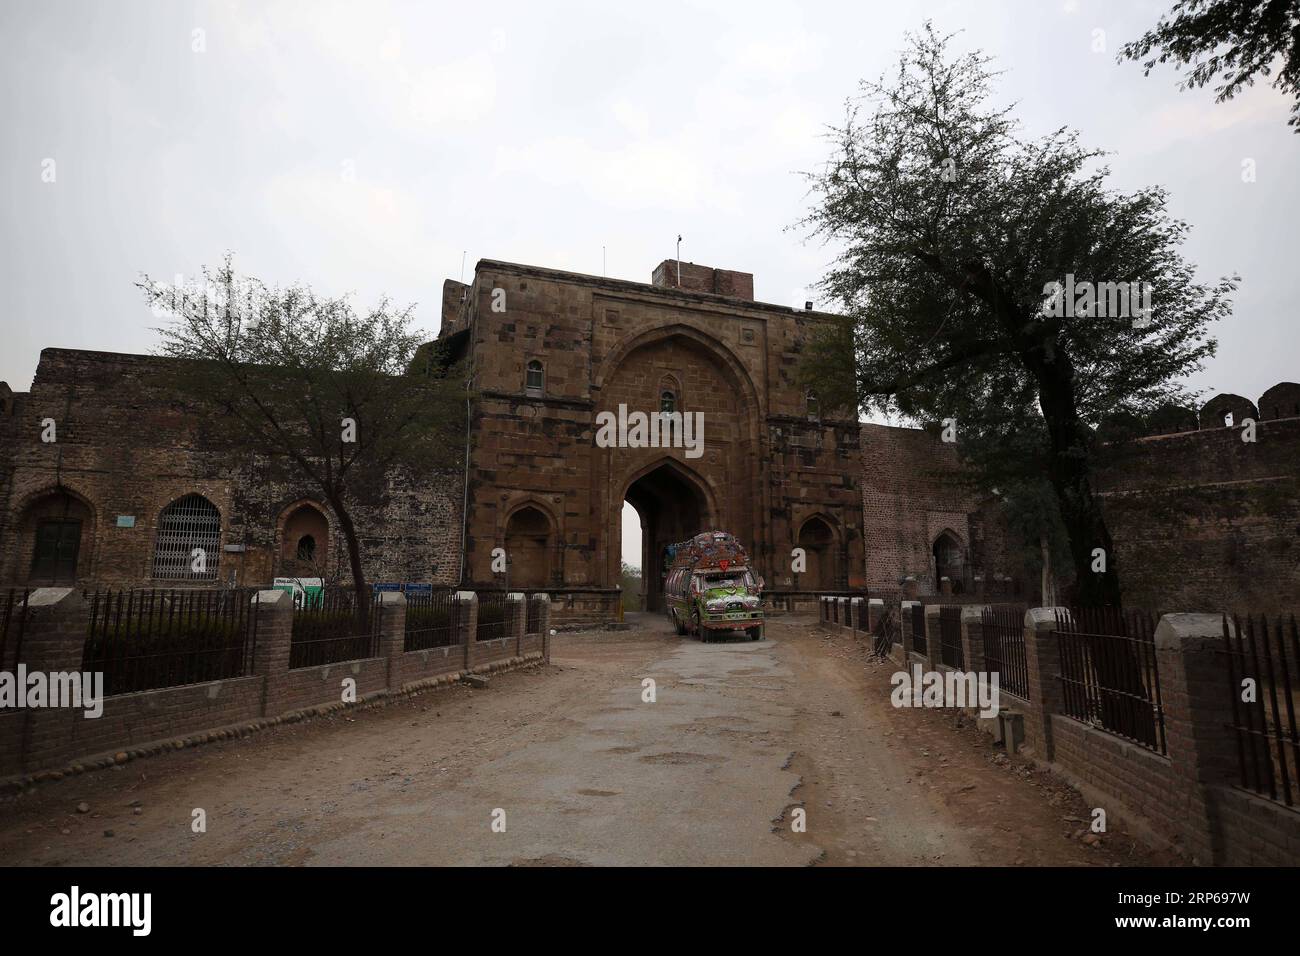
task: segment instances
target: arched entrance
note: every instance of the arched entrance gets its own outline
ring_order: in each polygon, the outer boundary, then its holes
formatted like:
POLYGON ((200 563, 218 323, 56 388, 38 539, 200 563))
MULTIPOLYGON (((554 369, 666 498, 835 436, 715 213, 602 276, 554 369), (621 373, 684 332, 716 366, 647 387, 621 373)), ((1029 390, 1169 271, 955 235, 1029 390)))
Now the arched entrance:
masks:
POLYGON ((93 543, 94 521, 90 506, 79 496, 61 486, 36 497, 24 508, 20 521, 20 535, 27 582, 35 586, 74 585, 86 572, 93 543))
POLYGON ((532 505, 525 505, 512 513, 507 521, 505 533, 505 548, 508 562, 509 588, 546 588, 552 585, 551 557, 554 547, 552 522, 544 512, 532 505))
POLYGON ((949 577, 954 593, 961 593, 963 589, 964 575, 964 551, 960 541, 953 532, 946 530, 932 544, 932 554, 935 570, 935 586, 936 592, 940 591, 942 578, 949 577))
POLYGON ((298 577, 327 577, 329 569, 330 545, 329 523, 324 512, 316 503, 303 502, 291 507, 282 515, 282 525, 278 566, 280 575, 298 577))
POLYGON ((812 516, 800 528, 797 545, 805 552, 806 570, 796 578, 796 585, 799 590, 809 591, 834 588, 836 583, 835 548, 835 535, 829 523, 821 516, 812 516))
POLYGON ((681 541, 711 526, 712 516, 707 496, 701 483, 675 462, 669 459, 631 482, 624 496, 640 516, 642 535, 642 554, 641 563, 646 611, 659 611, 664 608, 663 585, 665 575, 664 550, 667 545, 681 541))

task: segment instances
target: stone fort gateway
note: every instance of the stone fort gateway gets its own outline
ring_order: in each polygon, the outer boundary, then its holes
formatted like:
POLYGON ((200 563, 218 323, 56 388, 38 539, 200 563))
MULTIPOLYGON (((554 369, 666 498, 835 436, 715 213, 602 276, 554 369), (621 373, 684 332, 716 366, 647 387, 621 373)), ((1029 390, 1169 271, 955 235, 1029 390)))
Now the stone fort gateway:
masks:
MULTIPOLYGON (((470 284, 448 280, 443 287, 440 337, 471 372, 470 442, 464 467, 430 474, 396 474, 360 493, 355 508, 368 579, 549 592, 557 620, 609 619, 619 611, 624 502, 640 514, 646 605, 660 608, 663 546, 710 527, 730 530, 749 548, 770 592, 970 592, 1038 600, 1039 583, 1026 546, 1009 528, 1000 502, 965 485, 955 447, 930 431, 865 423, 824 407, 795 380, 801 347, 826 314, 754 301, 752 275, 666 259, 646 284, 482 259, 470 284), (703 415, 700 447, 604 447, 596 439, 599 422, 621 410, 703 415), (507 571, 493 570, 497 547, 509 556, 507 571), (804 552, 807 566, 794 570, 791 552, 804 552)), ((347 581, 347 561, 334 515, 310 488, 281 478, 255 455, 209 442, 199 422, 159 382, 160 357, 46 348, 29 393, 0 385, 0 577, 6 585, 265 586, 276 576, 318 572, 347 581), (198 575, 179 557, 195 546, 218 556, 198 575), (41 441, 41 421, 59 421, 58 442, 41 441)), ((1222 393, 1157 434, 1136 440, 1124 464, 1100 475, 1098 485, 1116 542, 1127 601, 1191 611, 1245 605, 1281 609, 1300 589, 1300 384, 1281 383, 1254 400, 1222 393), (1246 417, 1257 421, 1258 441, 1242 443, 1237 427, 1246 417)))

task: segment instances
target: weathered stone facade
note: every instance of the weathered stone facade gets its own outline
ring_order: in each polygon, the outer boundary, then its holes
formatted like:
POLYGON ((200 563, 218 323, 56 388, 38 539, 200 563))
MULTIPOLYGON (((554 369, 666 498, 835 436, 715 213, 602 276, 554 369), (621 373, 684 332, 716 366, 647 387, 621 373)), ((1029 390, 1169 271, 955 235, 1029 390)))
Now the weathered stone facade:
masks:
POLYGON ((863 586, 858 422, 817 409, 793 380, 799 349, 818 314, 752 301, 752 276, 682 263, 680 289, 676 262, 661 263, 649 285, 486 260, 479 263, 472 286, 449 283, 444 294, 443 337, 461 336, 470 358, 475 393, 465 558, 467 581, 484 587, 500 580, 491 563, 495 547, 512 556, 511 584, 587 589, 597 607, 613 610, 620 570, 622 506, 625 499, 636 507, 644 524, 643 562, 650 608, 659 606, 662 546, 708 527, 726 528, 745 542, 770 587, 863 586), (665 401, 682 414, 703 414, 703 454, 692 458, 684 448, 597 447, 598 416, 603 412, 658 412, 665 401), (790 552, 802 542, 810 552, 807 572, 792 573, 790 552))
MULTIPOLYGON (((468 468, 433 474, 387 477, 380 487, 359 488, 355 511, 368 579, 551 591, 558 619, 610 617, 619 605, 622 503, 631 502, 642 519, 646 605, 659 607, 663 546, 707 528, 725 528, 745 542, 770 590, 895 589, 910 576, 921 594, 951 589, 1036 600, 1038 582, 998 505, 963 484, 957 450, 926 431, 867 424, 819 405, 795 383, 800 349, 823 314, 753 301, 752 275, 669 260, 659 264, 649 285, 484 259, 470 284, 444 283, 440 337, 473 376, 468 468), (601 447, 596 439, 602 413, 659 412, 667 404, 675 413, 703 415, 701 455, 682 447, 601 447), (802 572, 792 566, 797 547, 807 555, 802 572)), ((190 585, 157 574, 159 525, 165 510, 198 495, 219 514, 219 567, 210 581, 260 586, 285 573, 347 578, 338 522, 313 490, 239 448, 222 446, 158 379, 165 359, 47 348, 30 393, 14 394, 0 382, 0 584, 190 585), (66 533, 75 556, 71 569, 36 560, 36 543, 66 533), (57 423, 57 442, 41 441, 46 418, 57 423)), ((1282 382, 1255 402, 1225 394, 1171 419, 1173 433, 1133 441, 1097 483, 1116 544, 1126 599, 1154 609, 1291 608, 1300 586, 1300 386, 1282 382), (1240 441, 1247 418, 1257 421, 1257 441, 1240 441)))
POLYGON ((1268 390, 1256 405, 1237 396, 1218 395, 1203 406, 1198 430, 1147 437, 1130 443, 1116 463, 1101 475, 1097 486, 1115 541, 1126 601, 1143 608, 1213 612, 1235 610, 1294 612, 1300 600, 1300 384, 1282 383, 1268 390), (1249 442, 1245 419, 1254 420, 1254 440, 1249 442))
MULTIPOLYGON (((217 583, 245 586, 268 584, 275 575, 308 574, 348 580, 346 553, 334 514, 308 482, 273 474, 266 461, 213 439, 200 416, 156 383, 168 360, 146 356, 45 349, 30 393, 8 394, 0 408, 0 579, 4 583, 187 586, 217 583), (219 512, 219 529, 210 577, 198 581, 156 574, 159 520, 165 508, 192 495, 201 496, 219 512), (38 566, 34 552, 41 527, 68 523, 73 559, 57 567, 38 566), (47 418, 55 423, 54 441, 41 441, 47 418), (299 552, 304 536, 312 537, 313 550, 299 552)), ((358 488, 354 516, 361 531, 364 561, 370 580, 454 582, 459 578, 460 495, 457 475, 419 478, 389 475, 383 488, 358 488)))

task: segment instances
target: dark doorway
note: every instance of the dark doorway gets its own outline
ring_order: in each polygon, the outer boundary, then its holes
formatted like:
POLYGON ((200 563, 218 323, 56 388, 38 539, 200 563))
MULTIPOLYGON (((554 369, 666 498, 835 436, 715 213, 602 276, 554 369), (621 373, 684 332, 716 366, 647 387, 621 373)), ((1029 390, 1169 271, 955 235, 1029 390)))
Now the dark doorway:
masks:
POLYGON ((642 532, 642 582, 645 610, 662 611, 664 607, 663 587, 666 570, 663 553, 667 545, 681 541, 709 528, 710 518, 707 501, 701 489, 681 471, 666 462, 635 481, 628 489, 625 498, 640 516, 642 532))
POLYGON ((935 541, 932 548, 935 570, 935 591, 940 592, 942 578, 949 577, 954 593, 962 593, 964 580, 964 554, 960 543, 950 532, 944 532, 935 541))
POLYGON ((82 524, 79 519, 42 519, 37 527, 30 580, 34 582, 47 582, 51 584, 75 582, 82 524))

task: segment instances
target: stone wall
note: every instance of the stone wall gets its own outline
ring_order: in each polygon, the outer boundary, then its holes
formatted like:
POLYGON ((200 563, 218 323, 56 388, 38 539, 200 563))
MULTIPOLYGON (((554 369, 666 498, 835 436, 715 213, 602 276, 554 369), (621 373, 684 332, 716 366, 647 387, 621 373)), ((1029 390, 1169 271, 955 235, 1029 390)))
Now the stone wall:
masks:
POLYGON ((1098 487, 1115 543, 1126 603, 1155 610, 1170 606, 1199 611, 1220 611, 1244 608, 1270 612, 1294 612, 1300 592, 1300 417, 1256 421, 1254 442, 1244 442, 1240 417, 1232 428, 1216 423, 1196 431, 1142 438, 1122 449, 1117 462, 1101 474, 1098 487))
MULTIPOLYGON (((187 407, 163 383, 171 362, 155 357, 46 348, 42 353, 32 391, 16 396, 8 415, 0 414, 0 583, 27 583, 31 576, 36 528, 42 518, 74 517, 83 519, 75 583, 115 586, 176 586, 177 582, 154 579, 153 566, 156 530, 161 509, 188 494, 201 494, 221 512, 217 581, 236 586, 268 584, 276 574, 324 572, 324 576, 348 579, 346 552, 335 515, 311 484, 285 467, 222 441, 195 410, 187 407), (330 533, 313 566, 302 567, 283 538, 287 516, 304 504, 324 517, 330 533), (42 442, 43 419, 55 421, 57 441, 42 442)), ((391 473, 378 485, 357 485, 351 509, 360 534, 368 579, 456 584, 459 579, 461 476, 456 471, 414 478, 391 473)))
POLYGON ((799 350, 811 326, 826 317, 748 300, 732 279, 727 294, 692 290, 704 267, 683 268, 683 290, 483 260, 468 293, 468 321, 449 311, 444 336, 468 330, 475 392, 466 561, 468 581, 480 586, 502 583, 491 565, 494 548, 508 548, 520 512, 544 529, 527 551, 539 568, 516 568, 514 581, 541 575, 551 587, 613 589, 620 581, 622 505, 630 499, 641 514, 648 545, 643 557, 653 606, 662 546, 708 527, 725 528, 743 541, 769 584, 791 583, 791 553, 808 521, 824 522, 829 530, 825 566, 832 577, 859 584, 863 564, 856 422, 811 408, 794 378, 799 350), (689 458, 683 448, 597 448, 596 421, 602 411, 658 412, 665 389, 673 393, 678 412, 705 414, 704 454, 689 458), (529 362, 542 363, 543 385, 530 390, 527 384, 529 362))

